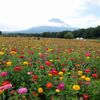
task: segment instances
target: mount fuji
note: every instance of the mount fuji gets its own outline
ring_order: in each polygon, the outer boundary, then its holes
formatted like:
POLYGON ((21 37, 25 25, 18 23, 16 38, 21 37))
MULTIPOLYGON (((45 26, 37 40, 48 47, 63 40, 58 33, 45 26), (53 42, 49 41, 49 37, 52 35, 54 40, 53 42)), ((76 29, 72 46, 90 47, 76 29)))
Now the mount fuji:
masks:
POLYGON ((56 32, 67 31, 71 31, 79 29, 75 27, 73 27, 67 24, 61 20, 57 18, 53 18, 49 20, 48 21, 43 23, 42 25, 38 26, 31 27, 31 28, 18 31, 12 31, 12 33, 37 33, 50 32, 56 32))

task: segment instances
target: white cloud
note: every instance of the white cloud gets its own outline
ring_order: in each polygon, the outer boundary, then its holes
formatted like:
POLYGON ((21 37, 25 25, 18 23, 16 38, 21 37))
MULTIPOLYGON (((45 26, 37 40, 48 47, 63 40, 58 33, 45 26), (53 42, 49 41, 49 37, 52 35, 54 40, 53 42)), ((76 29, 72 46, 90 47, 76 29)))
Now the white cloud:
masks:
MULTIPOLYGON (((93 0, 95 1, 87 0, 0 0, 0 23, 4 23, 16 26, 27 28, 33 26, 41 25, 45 22, 51 18, 59 18, 64 21, 68 24, 79 26, 79 25, 87 27, 86 26, 88 25, 85 25, 88 20, 89 22, 90 18, 90 16, 84 17, 85 16, 79 18, 80 14, 80 12, 86 10, 88 6, 87 7, 88 3, 89 3, 100 4, 100 0, 93 0)), ((91 20, 95 20, 95 18, 92 18, 91 20)))

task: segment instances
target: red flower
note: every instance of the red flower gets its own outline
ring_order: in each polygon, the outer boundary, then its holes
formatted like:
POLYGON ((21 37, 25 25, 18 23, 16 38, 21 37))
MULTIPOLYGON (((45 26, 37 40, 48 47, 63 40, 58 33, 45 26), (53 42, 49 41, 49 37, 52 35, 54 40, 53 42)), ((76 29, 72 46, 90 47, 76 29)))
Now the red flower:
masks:
POLYGON ((66 71, 63 67, 62 70, 63 73, 66 71))
POLYGON ((44 54, 40 54, 39 56, 40 58, 44 58, 44 54))
POLYGON ((62 66, 65 66, 65 64, 62 64, 62 66))
POLYGON ((48 72, 53 75, 58 75, 58 71, 56 69, 52 69, 52 70, 48 72))
POLYGON ((83 94, 83 96, 84 100, 88 100, 89 99, 89 95, 87 94, 83 94))
POLYGON ((94 78, 97 78, 97 74, 93 73, 95 74, 92 74, 93 79, 94 78))
POLYGON ((51 66, 51 62, 50 61, 46 61, 45 63, 47 66, 51 66))
POLYGON ((44 69, 44 66, 39 66, 40 69, 44 69))
POLYGON ((11 82, 9 81, 5 81, 0 84, 3 86, 9 84, 11 84, 11 82))
POLYGON ((26 58, 23 56, 19 56, 19 58, 26 58))
POLYGON ((38 78, 37 74, 36 76, 35 74, 32 78, 35 80, 39 79, 38 78))
POLYGON ((98 69, 94 68, 94 72, 97 72, 97 70, 98 69))
POLYGON ((90 69, 86 69, 85 72, 86 73, 90 73, 90 69))
POLYGON ((50 82, 49 81, 46 85, 46 89, 47 87, 48 89, 52 87, 54 85, 50 82))
POLYGON ((78 84, 81 85, 84 83, 82 81, 78 81, 78 84))
POLYGON ((17 51, 19 50, 15 49, 10 50, 12 51, 19 52, 17 51))
POLYGON ((73 59, 75 58, 70 58, 71 61, 75 60, 73 59))
POLYGON ((45 48, 45 50, 48 50, 48 48, 45 48))
POLYGON ((20 66, 16 66, 15 68, 14 66, 14 71, 17 71, 15 72, 20 71, 22 70, 22 67, 20 66))

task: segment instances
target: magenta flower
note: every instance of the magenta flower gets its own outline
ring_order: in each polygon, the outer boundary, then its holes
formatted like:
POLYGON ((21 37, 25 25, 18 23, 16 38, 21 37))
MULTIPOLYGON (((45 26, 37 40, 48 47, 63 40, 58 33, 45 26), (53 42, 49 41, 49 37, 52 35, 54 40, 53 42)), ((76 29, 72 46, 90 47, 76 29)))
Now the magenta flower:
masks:
POLYGON ((1 71, 0 76, 4 77, 8 75, 8 72, 2 72, 1 71))
POLYGON ((63 90, 65 86, 65 85, 66 84, 62 83, 57 86, 57 87, 59 90, 63 90))
POLYGON ((86 57, 90 57, 91 56, 90 52, 86 52, 85 55, 86 57))
POLYGON ((26 90, 28 89, 23 87, 19 89, 16 91, 20 94, 23 94, 27 93, 28 90, 26 90))

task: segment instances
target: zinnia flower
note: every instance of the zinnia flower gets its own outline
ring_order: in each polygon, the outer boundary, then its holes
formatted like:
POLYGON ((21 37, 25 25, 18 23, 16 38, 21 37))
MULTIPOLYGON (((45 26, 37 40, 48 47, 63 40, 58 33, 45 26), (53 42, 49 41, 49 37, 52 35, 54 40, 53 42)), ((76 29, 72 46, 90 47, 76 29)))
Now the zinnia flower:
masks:
POLYGON ((88 77, 85 78, 86 81, 90 81, 91 79, 88 77))
POLYGON ((0 90, 6 90, 12 87, 12 84, 7 84, 5 85, 0 87, 0 90))
POLYGON ((61 71, 58 73, 61 77, 63 74, 63 72, 61 71))
POLYGON ((85 73, 89 74, 87 73, 90 73, 90 69, 86 69, 85 72, 85 73))
POLYGON ((81 79, 85 79, 86 77, 87 76, 83 75, 82 74, 81 79))
POLYGON ((39 66, 40 69, 44 69, 44 66, 39 66))
POLYGON ((26 60, 25 62, 24 60, 23 65, 28 65, 29 64, 26 60))
POLYGON ((95 74, 92 74, 93 79, 94 78, 97 78, 97 74, 93 73, 95 74))
POLYGON ((22 67, 20 66, 16 66, 15 68, 14 66, 14 71, 18 72, 22 70, 22 67))
POLYGON ((55 92, 59 93, 61 91, 58 89, 56 89, 55 92))
POLYGON ((28 92, 27 88, 21 87, 23 88, 21 88, 16 91, 20 94, 26 94, 28 92))
POLYGON ((3 86, 9 84, 11 84, 11 82, 7 81, 5 81, 0 84, 3 86))
POLYGON ((3 92, 3 90, 0 90, 0 94, 4 93, 3 92))
POLYGON ((51 66, 51 62, 50 61, 46 61, 45 63, 46 64, 44 65, 51 66))
POLYGON ((6 64, 8 65, 6 66, 11 66, 12 64, 11 60, 10 62, 9 60, 6 64))
POLYGON ((43 93, 43 90, 40 86, 38 89, 38 93, 43 93))
POLYGON ((87 94, 83 94, 83 96, 84 100, 88 100, 89 99, 89 95, 87 94))
POLYGON ((46 85, 46 89, 47 87, 48 89, 52 87, 54 85, 50 82, 49 81, 46 85))
POLYGON ((4 52, 1 51, 0 54, 1 56, 4 55, 4 52))
POLYGON ((77 90, 75 91, 80 90, 80 86, 78 85, 73 85, 72 89, 73 87, 73 90, 77 90))
POLYGON ((86 52, 85 55, 86 57, 90 57, 91 56, 90 52, 86 52))
POLYGON ((1 71, 0 76, 4 77, 8 75, 8 72, 2 72, 1 71))
POLYGON ((84 73, 82 71, 78 71, 78 75, 82 75, 84 73))
POLYGON ((10 54, 16 54, 18 52, 14 51, 11 51, 10 54))
POLYGON ((38 78, 37 74, 36 76, 35 74, 32 78, 35 80, 39 79, 38 78))
POLYGON ((64 89, 65 85, 66 84, 62 83, 58 85, 57 88, 57 89, 62 90, 64 89))

